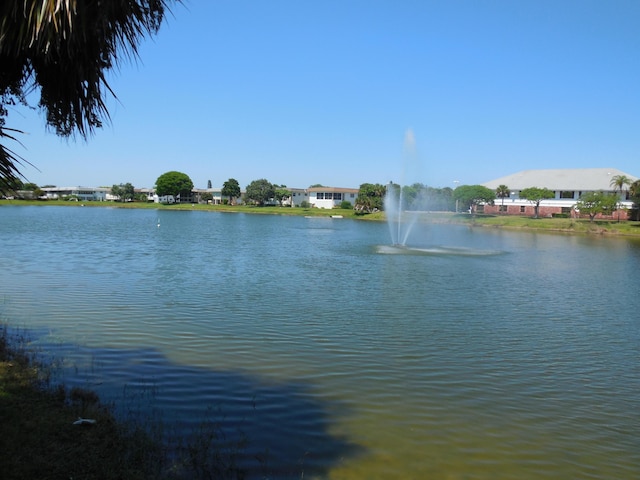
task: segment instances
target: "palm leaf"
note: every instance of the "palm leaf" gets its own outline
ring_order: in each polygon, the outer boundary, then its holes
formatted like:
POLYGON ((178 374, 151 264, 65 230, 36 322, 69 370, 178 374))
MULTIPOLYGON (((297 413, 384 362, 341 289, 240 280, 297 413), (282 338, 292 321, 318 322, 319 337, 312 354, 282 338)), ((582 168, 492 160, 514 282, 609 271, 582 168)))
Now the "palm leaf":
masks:
MULTIPOLYGON (((4 124, 6 99, 17 98, 24 99, 28 91, 39 90, 40 95, 39 106, 45 113, 47 125, 62 136, 80 135, 84 139, 109 119, 104 97, 109 94, 115 96, 106 79, 106 72, 119 65, 122 60, 137 59, 139 42, 158 31, 171 0, 118 0, 96 1, 60 0, 1 0, 0 5, 0 124, 0 129, 4 124)), ((0 148, 0 175, 17 174, 21 159, 4 147, 0 148)), ((11 137, 4 132, 0 137, 2 141, 11 137)))

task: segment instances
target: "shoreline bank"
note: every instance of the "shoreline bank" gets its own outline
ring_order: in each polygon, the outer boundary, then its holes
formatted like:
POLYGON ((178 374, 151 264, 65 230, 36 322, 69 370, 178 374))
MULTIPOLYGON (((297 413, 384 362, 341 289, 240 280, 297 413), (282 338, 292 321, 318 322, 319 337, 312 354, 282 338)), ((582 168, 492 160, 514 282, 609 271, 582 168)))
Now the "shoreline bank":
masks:
MULTIPOLYGON (((466 213, 442 212, 420 212, 420 222, 442 224, 463 225, 472 227, 501 228, 513 231, 542 232, 585 235, 640 237, 640 221, 595 220, 591 222, 586 218, 538 218, 501 215, 470 215, 466 213)), ((280 215, 314 217, 352 220, 386 222, 385 212, 377 212, 358 216, 353 210, 285 207, 233 206, 228 205, 182 204, 165 205, 161 204, 133 202, 128 203, 112 202, 83 202, 20 200, 0 200, 0 206, 41 206, 124 208, 179 211, 200 211, 226 213, 240 213, 264 215, 280 215)))

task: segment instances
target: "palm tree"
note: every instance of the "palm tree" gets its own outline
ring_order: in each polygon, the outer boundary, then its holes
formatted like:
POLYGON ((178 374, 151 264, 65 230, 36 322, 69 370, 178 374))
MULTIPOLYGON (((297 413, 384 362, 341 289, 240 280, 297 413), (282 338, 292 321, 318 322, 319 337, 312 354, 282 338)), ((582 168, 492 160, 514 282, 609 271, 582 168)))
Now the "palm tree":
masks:
MULTIPOLYGON (((119 65, 122 60, 136 58, 138 45, 146 36, 157 33, 169 4, 181 0, 115 0, 92 2, 81 0, 3 0, 0 5, 0 141, 15 140, 15 133, 22 133, 4 126, 8 112, 6 106, 17 104, 27 105, 27 94, 39 90, 40 96, 39 106, 44 112, 47 124, 60 136, 69 137, 76 134, 85 139, 109 117, 105 102, 105 94, 114 94, 106 80, 106 72, 119 65)), ((0 143, 0 190, 21 176, 19 166, 25 163, 17 154, 0 143)))
POLYGON ((505 185, 501 184, 496 189, 496 196, 501 199, 501 207, 500 212, 504 211, 504 199, 505 197, 509 197, 511 192, 510 192, 509 188, 505 185))
MULTIPOLYGON (((628 176, 624 175, 616 175, 611 178, 610 185, 614 188, 614 192, 618 193, 619 196, 626 191, 623 187, 630 185, 632 182, 628 176)), ((620 210, 618 207, 617 221, 620 222, 620 210)), ((617 203, 621 203, 620 201, 617 203)))

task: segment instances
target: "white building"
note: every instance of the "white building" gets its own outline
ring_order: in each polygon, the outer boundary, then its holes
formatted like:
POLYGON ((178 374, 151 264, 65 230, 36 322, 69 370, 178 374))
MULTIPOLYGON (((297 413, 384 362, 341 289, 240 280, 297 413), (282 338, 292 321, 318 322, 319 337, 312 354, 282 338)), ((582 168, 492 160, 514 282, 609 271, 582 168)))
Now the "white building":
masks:
MULTIPOLYGON (((511 214, 529 214, 533 207, 530 201, 520 198, 520 191, 532 187, 546 188, 554 192, 554 198, 540 202, 540 216, 551 216, 556 213, 571 214, 574 206, 583 193, 595 191, 602 191, 606 193, 614 193, 615 189, 612 185, 613 178, 617 176, 627 176, 632 183, 639 178, 613 168, 586 168, 584 169, 564 169, 528 170, 519 172, 487 182, 482 185, 494 191, 501 185, 507 186, 510 192, 510 196, 503 198, 497 198, 494 206, 484 205, 484 213, 496 213, 500 211, 511 214)), ((626 209, 631 208, 633 203, 629 200, 628 192, 621 195, 621 205, 626 209)))
POLYGON ((82 201, 107 201, 107 194, 110 194, 111 189, 104 187, 87 187, 77 186, 75 187, 46 187, 42 189, 48 199, 63 199, 69 197, 76 198, 82 201))
POLYGON ((292 194, 289 202, 292 206, 297 207, 301 206, 302 202, 306 201, 311 207, 329 209, 339 207, 343 201, 347 201, 354 207, 359 190, 350 188, 328 187, 312 187, 307 189, 298 189, 294 188, 290 189, 292 194))

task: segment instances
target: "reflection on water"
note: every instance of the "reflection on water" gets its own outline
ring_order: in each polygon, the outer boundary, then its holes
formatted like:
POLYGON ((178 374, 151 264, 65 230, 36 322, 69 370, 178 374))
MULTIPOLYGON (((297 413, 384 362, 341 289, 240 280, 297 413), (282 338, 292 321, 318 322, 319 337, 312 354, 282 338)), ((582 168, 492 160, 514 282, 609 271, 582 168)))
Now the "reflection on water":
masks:
POLYGON ((16 325, 43 332, 34 342, 66 359, 68 382, 93 386, 109 399, 153 387, 149 406, 187 427, 210 408, 219 413, 228 432, 245 432, 250 442, 245 460, 254 473, 266 463, 274 478, 441 478, 496 479, 635 478, 640 462, 637 406, 640 402, 638 292, 640 288, 640 244, 631 240, 530 234, 443 226, 415 225, 411 255, 390 254, 398 248, 384 245, 388 237, 387 225, 362 222, 195 212, 137 211, 97 208, 5 208, 0 208, 0 247, 6 254, 0 277, 3 287, 2 315, 16 325))
POLYGON ((480 256, 499 255, 505 252, 495 250, 481 250, 472 248, 464 247, 434 246, 426 247, 414 247, 403 245, 378 245, 375 249, 377 253, 381 254, 402 255, 414 255, 467 256, 480 256))

